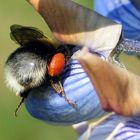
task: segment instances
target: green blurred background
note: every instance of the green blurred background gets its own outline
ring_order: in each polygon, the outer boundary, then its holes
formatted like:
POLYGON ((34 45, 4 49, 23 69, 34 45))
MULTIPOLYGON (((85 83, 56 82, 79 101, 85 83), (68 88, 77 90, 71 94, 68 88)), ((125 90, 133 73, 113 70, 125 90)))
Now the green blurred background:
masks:
MULTIPOLYGON (((0 0, 0 33, 1 31, 0 38, 0 59, 1 57, 0 64, 0 118, 0 140, 11 140, 9 139, 17 140, 48 140, 75 140, 76 138, 76 134, 72 129, 71 127, 65 127, 53 126, 46 124, 31 117, 27 112, 23 106, 18 115, 17 119, 14 115, 14 111, 16 107, 19 102, 19 98, 14 95, 9 89, 7 89, 4 83, 4 63, 6 59, 11 52, 18 47, 10 38, 9 35, 9 29, 10 25, 14 24, 18 24, 32 26, 36 27, 43 31, 48 37, 51 33, 47 27, 47 26, 44 21, 37 12, 35 12, 33 8, 24 0, 12 0, 7 2, 6 0, 0 0)), ((136 72, 134 73, 140 74, 139 68, 140 66, 139 62, 133 57, 127 57, 122 56, 122 58, 127 65, 129 69, 136 72)), ((92 8, 92 0, 74 0, 77 2, 87 7, 92 8)))

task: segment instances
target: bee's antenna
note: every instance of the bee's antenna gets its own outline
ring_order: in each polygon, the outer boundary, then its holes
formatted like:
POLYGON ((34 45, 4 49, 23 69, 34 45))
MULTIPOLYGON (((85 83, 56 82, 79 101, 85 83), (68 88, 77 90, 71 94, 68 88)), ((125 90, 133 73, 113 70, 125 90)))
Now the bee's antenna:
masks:
POLYGON ((24 99, 26 98, 22 97, 20 102, 17 107, 15 111, 15 115, 17 118, 17 113, 19 109, 24 101, 24 99))

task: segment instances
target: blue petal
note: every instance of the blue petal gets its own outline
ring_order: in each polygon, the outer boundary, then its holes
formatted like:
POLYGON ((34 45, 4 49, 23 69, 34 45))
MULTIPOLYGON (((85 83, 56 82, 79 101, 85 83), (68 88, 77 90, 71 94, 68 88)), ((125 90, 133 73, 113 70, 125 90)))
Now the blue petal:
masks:
POLYGON ((68 98, 73 101, 76 105, 76 109, 72 107, 65 101, 63 97, 59 96, 59 94, 51 87, 46 86, 42 86, 39 88, 34 89, 30 92, 28 97, 25 101, 25 105, 29 113, 34 117, 40 120, 42 120, 48 123, 55 124, 66 125, 71 124, 78 123, 82 121, 91 119, 95 118, 95 119, 105 114, 105 113, 102 109, 99 103, 99 100, 96 94, 96 92, 87 75, 79 63, 75 60, 70 60, 70 61, 66 66, 64 71, 61 76, 62 77, 62 81, 65 92, 68 98))

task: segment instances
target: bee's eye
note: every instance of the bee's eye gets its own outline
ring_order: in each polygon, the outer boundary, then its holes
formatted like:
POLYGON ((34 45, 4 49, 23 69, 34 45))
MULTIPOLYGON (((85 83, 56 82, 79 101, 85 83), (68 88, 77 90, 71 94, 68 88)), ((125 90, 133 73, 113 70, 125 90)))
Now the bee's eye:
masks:
POLYGON ((25 87, 29 86, 32 81, 32 78, 27 78, 25 79, 24 79, 19 82, 20 84, 21 85, 25 87))

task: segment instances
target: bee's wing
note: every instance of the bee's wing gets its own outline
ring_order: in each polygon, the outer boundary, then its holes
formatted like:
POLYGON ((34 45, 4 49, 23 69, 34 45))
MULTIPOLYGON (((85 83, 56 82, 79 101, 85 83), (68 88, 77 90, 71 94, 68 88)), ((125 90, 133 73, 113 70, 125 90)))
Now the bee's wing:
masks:
POLYGON ((93 11, 79 5, 70 0, 46 0, 42 1, 38 0, 29 0, 30 3, 34 5, 34 7, 38 10, 45 20, 49 26, 57 40, 61 41, 65 43, 78 45, 85 46, 92 48, 93 50, 97 52, 102 53, 107 57, 117 44, 120 37, 121 31, 121 25, 118 24, 104 17, 93 11))
POLYGON ((32 27, 23 26, 19 25, 11 25, 10 28, 11 32, 10 35, 11 39, 15 41, 17 43, 21 45, 22 45, 28 42, 28 41, 40 39, 46 38, 45 37, 41 31, 36 28, 32 27))

